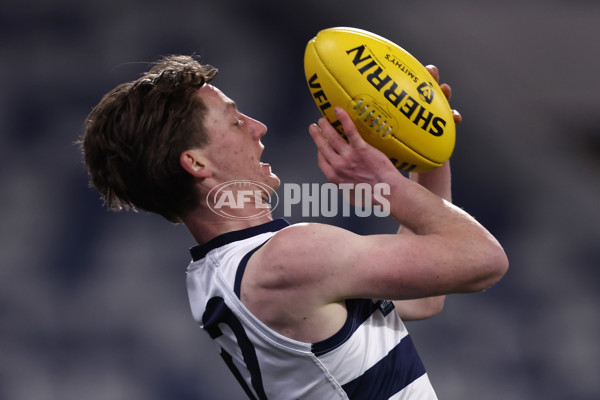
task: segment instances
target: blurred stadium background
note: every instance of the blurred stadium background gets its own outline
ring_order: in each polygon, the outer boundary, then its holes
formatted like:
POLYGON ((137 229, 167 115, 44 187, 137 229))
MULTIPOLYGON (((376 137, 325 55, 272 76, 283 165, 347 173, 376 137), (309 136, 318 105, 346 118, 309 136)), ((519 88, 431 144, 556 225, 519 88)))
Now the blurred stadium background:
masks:
MULTIPOLYGON (((444 313, 428 321, 408 324, 440 399, 533 400, 592 400, 600 397, 600 225, 600 51, 600 2, 591 0, 371 1, 145 1, 3 0, 0 6, 0 236, 0 399, 5 400, 122 400, 195 399, 222 400, 245 398, 206 336, 191 319, 185 286, 185 272, 193 240, 184 228, 145 213, 113 213, 104 211, 97 194, 87 187, 87 178, 75 140, 79 138, 86 115, 105 92, 123 81, 135 79, 157 56, 176 53, 195 54, 221 70, 215 83, 237 102, 241 110, 269 125, 264 156, 284 182, 324 182, 306 126, 319 117, 303 78, 302 59, 305 44, 321 27, 350 26, 371 30, 400 44, 423 62, 436 64, 455 91, 452 104, 464 114, 453 162, 455 203, 472 213, 500 238, 509 255, 512 267, 503 281, 483 294, 449 296, 444 313)), ((394 231, 394 224, 376 219, 322 219, 362 233, 394 231)))

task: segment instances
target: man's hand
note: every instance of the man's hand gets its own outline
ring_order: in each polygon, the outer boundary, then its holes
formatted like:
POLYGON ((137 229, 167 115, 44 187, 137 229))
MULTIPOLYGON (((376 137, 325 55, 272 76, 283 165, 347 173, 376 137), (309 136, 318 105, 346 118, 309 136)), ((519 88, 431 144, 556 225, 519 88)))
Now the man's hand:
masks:
MULTIPOLYGON (((346 111, 339 107, 335 108, 336 115, 341 123, 348 140, 346 142, 325 118, 321 118, 317 124, 312 124, 309 128, 310 134, 318 149, 318 165, 328 180, 335 184, 349 183, 355 185, 359 183, 365 183, 373 186, 379 183, 387 182, 391 179, 403 178, 388 158, 379 150, 368 144, 360 135, 351 118, 346 111)), ((354 201, 354 194, 347 200, 354 201)))

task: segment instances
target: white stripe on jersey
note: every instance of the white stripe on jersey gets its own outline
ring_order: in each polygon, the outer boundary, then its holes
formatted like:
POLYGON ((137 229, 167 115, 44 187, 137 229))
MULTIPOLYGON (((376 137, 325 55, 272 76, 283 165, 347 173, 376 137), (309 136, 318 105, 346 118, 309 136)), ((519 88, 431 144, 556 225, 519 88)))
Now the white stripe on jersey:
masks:
POLYGON ((432 388, 428 376, 426 372, 425 374, 415 380, 401 391, 389 398, 388 400, 428 400, 435 399, 438 397, 430 397, 430 393, 434 393, 433 386, 432 388), (423 388, 428 388, 426 387, 431 387, 430 391, 423 391, 423 388))
POLYGON ((394 311, 385 316, 380 312, 374 312, 368 319, 361 324, 343 344, 334 350, 319 357, 328 370, 333 373, 341 384, 345 384, 361 375, 387 355, 408 333, 402 322, 394 311), (391 336, 389 332, 373 337, 373 331, 380 331, 376 327, 386 326, 395 333, 391 336), (348 363, 352 363, 355 368, 347 368, 348 363))

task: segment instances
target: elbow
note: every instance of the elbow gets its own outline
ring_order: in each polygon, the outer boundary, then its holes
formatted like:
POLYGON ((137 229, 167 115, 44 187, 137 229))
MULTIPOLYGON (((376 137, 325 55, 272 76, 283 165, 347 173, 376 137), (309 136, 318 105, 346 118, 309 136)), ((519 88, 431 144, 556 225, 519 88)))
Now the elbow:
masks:
POLYGON ((507 273, 509 266, 509 262, 508 257, 506 253, 500 244, 497 244, 493 256, 491 257, 492 261, 491 272, 492 270, 493 283, 497 282, 507 273))
POLYGON ((504 250, 500 244, 496 243, 486 253, 479 268, 482 273, 481 275, 481 279, 476 286, 474 291, 483 291, 490 288, 502 279, 507 272, 509 267, 509 260, 504 250))

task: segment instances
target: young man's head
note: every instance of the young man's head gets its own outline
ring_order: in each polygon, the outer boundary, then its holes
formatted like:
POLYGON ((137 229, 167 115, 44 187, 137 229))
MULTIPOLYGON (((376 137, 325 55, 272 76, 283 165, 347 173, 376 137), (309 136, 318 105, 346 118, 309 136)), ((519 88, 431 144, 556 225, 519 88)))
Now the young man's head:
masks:
MULTIPOLYGON (((189 174, 198 178, 200 193, 207 193, 221 184, 237 182, 244 186, 241 182, 254 186, 252 183, 264 188, 270 194, 280 185, 279 177, 272 173, 270 164, 260 162, 264 147, 260 139, 267 133, 267 127, 262 123, 240 112, 237 107, 235 102, 214 86, 207 84, 198 90, 198 96, 207 108, 204 118, 203 126, 210 136, 210 142, 201 148, 195 148, 184 151, 181 156, 181 165, 189 174)), ((228 190, 233 190, 238 185, 228 186, 228 190)))
POLYGON ((82 141, 85 162, 91 177, 91 184, 98 189, 110 209, 117 210, 125 208, 141 209, 159 214, 176 223, 199 202, 198 193, 194 186, 194 177, 181 166, 180 157, 185 150, 205 147, 209 142, 209 135, 204 126, 204 119, 209 110, 198 94, 200 88, 208 84, 217 75, 217 70, 210 66, 200 64, 190 56, 169 56, 160 60, 146 73, 135 81, 122 84, 106 94, 88 116, 82 141))

